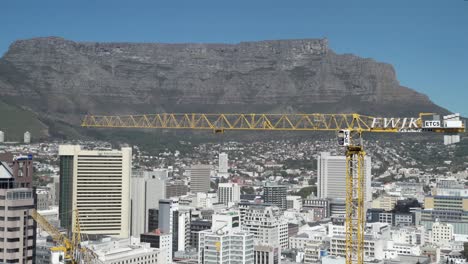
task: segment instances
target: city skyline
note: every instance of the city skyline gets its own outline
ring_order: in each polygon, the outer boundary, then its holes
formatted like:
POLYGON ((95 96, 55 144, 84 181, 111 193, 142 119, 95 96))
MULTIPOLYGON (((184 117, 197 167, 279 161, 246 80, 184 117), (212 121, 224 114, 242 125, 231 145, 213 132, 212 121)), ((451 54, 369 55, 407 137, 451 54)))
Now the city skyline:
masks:
POLYGON ((183 264, 345 264, 384 263, 403 264, 468 263, 468 137, 466 133, 468 86, 468 0, 322 1, 239 0, 235 1, 82 0, 77 2, 50 0, 41 2, 28 0, 0 3, 0 98, 0 263, 72 264, 183 264))

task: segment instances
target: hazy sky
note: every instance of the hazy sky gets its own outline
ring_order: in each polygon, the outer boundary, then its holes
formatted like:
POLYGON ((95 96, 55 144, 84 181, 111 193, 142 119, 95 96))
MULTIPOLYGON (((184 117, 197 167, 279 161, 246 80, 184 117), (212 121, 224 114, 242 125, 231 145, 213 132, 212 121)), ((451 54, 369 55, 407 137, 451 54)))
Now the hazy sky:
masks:
POLYGON ((4 54, 13 40, 44 36, 58 36, 77 41, 161 42, 217 42, 232 43, 251 40, 309 38, 328 37, 331 48, 338 53, 351 53, 393 64, 401 84, 427 94, 435 102, 452 111, 468 115, 468 0, 320 0, 290 0, 279 1, 247 0, 215 1, 193 0, 142 1, 136 0, 83 0, 31 1, 12 0, 0 2, 0 54, 4 54))

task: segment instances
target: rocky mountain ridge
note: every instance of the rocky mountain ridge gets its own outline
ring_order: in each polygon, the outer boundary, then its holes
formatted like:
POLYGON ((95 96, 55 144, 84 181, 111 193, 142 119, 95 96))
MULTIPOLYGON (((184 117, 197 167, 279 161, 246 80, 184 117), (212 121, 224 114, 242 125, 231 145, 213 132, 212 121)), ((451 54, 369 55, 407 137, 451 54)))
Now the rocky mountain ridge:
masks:
POLYGON ((86 113, 111 114, 168 112, 356 112, 375 115, 410 115, 425 111, 447 112, 429 100, 427 96, 400 85, 396 77, 395 71, 391 65, 347 54, 343 55, 336 54, 329 48, 327 39, 279 40, 252 42, 243 42, 236 44, 214 44, 110 43, 76 42, 55 37, 46 37, 15 41, 7 52, 0 60, 0 102, 34 112, 40 121, 48 125, 58 123, 73 127, 79 125, 80 118, 86 113))

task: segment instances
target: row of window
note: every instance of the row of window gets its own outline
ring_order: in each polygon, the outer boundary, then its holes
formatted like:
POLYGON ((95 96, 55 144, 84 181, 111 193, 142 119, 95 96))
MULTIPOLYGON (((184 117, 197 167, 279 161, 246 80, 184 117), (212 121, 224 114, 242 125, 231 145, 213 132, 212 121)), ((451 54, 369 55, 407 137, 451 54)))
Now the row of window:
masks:
MULTIPOLYGON (((6 217, 7 221, 20 221, 21 219, 21 217, 7 217, 7 219, 6 217)), ((5 217, 0 217, 0 221, 5 221, 5 217)), ((32 219, 32 217, 30 216, 28 216, 28 219, 32 219)))
MULTIPOLYGON (((6 241, 9 242, 19 242, 20 240, 20 238, 7 238, 6 241)), ((28 235, 27 240, 31 240, 34 239, 34 236, 29 236, 28 235)), ((0 241, 2 241, 3 243, 4 239, 5 238, 0 237, 0 241)))

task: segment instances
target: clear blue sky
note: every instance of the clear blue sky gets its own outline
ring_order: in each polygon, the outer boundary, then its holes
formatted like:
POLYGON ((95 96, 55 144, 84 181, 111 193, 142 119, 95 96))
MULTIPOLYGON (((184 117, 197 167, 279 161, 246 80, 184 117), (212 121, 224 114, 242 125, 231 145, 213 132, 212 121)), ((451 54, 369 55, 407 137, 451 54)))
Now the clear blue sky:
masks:
POLYGON ((252 40, 328 37, 331 48, 338 53, 351 53, 393 64, 401 84, 427 94, 435 102, 452 111, 468 116, 468 0, 287 0, 280 1, 270 0, 197 0, 140 1, 136 0, 84 0, 74 1, 56 0, 52 1, 44 0, 14 0, 0 2, 0 54, 4 53, 14 40, 43 36, 58 36, 77 41, 163 42, 216 42, 231 43, 252 40))

